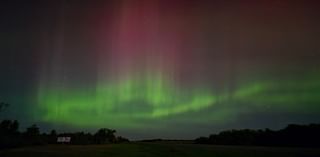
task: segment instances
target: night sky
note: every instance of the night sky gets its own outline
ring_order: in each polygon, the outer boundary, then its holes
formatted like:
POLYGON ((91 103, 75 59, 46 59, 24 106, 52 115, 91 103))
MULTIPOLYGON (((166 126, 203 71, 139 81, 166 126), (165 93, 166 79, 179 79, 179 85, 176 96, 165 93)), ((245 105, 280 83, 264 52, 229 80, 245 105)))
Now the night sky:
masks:
POLYGON ((279 129, 290 123, 304 124, 320 122, 320 3, 316 1, 272 0, 227 1, 223 0, 126 0, 103 1, 93 0, 54 0, 50 1, 38 0, 1 0, 0 6, 0 101, 11 104, 6 110, 0 113, 1 119, 16 119, 20 121, 22 129, 35 123, 44 131, 55 129, 59 132, 68 131, 93 131, 103 127, 116 129, 120 135, 133 139, 154 138, 181 138, 190 139, 227 129, 248 128, 264 128, 279 129))

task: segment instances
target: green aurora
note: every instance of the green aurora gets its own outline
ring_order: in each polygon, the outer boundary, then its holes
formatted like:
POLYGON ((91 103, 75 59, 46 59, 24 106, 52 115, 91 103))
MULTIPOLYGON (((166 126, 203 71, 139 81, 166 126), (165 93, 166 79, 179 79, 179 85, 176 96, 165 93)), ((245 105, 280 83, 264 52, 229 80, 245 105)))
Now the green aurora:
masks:
POLYGON ((48 89, 40 88, 38 96, 38 101, 39 107, 44 113, 42 119, 47 122, 77 126, 82 127, 97 127, 105 125, 119 128, 134 127, 142 125, 143 120, 148 120, 163 119, 187 113, 200 112, 209 109, 217 108, 216 114, 206 116, 214 122, 225 122, 229 119, 228 116, 237 114, 238 110, 229 110, 233 113, 225 112, 220 108, 232 104, 244 105, 242 106, 260 109, 271 108, 274 110, 288 112, 298 112, 302 110, 309 112, 318 112, 320 108, 318 104, 320 103, 319 91, 320 87, 319 77, 315 76, 308 79, 284 81, 268 81, 252 82, 231 91, 219 92, 210 90, 205 88, 183 89, 176 88, 174 82, 167 81, 158 75, 153 75, 158 77, 143 79, 130 79, 112 83, 99 84, 95 90, 91 92, 85 89, 56 89, 52 88, 48 89))
POLYGON ((238 2, 207 0, 119 0, 97 1, 57 0, 59 1, 0 1, 2 9, 0 58, 0 101, 11 105, 0 113, 0 119, 18 120, 22 130, 33 124, 37 124, 43 133, 55 129, 59 132, 85 131, 92 132, 100 128, 116 129, 119 134, 134 139, 158 138, 189 139, 229 129, 258 128, 280 129, 291 123, 298 124, 319 123, 320 117, 320 15, 319 2, 293 1, 288 0, 244 1, 238 2))

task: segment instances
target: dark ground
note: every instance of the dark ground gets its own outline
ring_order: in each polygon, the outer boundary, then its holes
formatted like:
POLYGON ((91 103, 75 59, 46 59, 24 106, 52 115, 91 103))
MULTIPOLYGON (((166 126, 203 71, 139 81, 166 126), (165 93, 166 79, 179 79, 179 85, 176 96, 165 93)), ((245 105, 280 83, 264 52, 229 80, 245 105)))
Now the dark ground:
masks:
POLYGON ((191 144, 175 144, 153 143, 129 143, 127 144, 120 144, 98 145, 52 145, 28 147, 0 151, 0 156, 3 157, 40 157, 50 157, 54 156, 65 157, 81 156, 88 157, 201 157, 246 157, 320 157, 320 149, 306 148, 285 148, 263 147, 252 147, 230 146, 197 145, 191 144))

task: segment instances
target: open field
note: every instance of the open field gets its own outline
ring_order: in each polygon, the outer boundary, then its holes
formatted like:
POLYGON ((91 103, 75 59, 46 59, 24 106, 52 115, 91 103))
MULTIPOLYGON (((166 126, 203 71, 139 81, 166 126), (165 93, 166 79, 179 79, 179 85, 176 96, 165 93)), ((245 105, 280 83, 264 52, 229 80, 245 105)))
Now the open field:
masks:
POLYGON ((3 157, 22 157, 51 157, 55 156, 64 157, 74 157, 78 156, 89 157, 201 157, 264 157, 320 157, 320 150, 315 149, 303 148, 278 148, 256 147, 221 146, 204 145, 184 144, 170 144, 148 143, 131 143, 129 144, 121 144, 99 145, 78 146, 74 145, 54 145, 40 146, 21 148, 0 151, 0 156, 3 157))

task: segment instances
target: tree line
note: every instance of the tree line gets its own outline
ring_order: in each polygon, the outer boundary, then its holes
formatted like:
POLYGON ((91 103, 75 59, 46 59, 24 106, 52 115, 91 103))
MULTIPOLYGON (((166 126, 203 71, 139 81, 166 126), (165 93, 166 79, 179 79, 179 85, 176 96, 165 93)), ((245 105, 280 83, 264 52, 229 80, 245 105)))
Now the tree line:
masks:
POLYGON ((305 147, 320 147, 320 124, 299 125, 291 124, 286 127, 282 129, 276 131, 268 129, 260 130, 245 129, 235 130, 231 130, 223 131, 217 134, 212 134, 207 137, 200 137, 195 139, 195 143, 202 144, 228 145, 245 145, 268 146, 282 146, 305 147))
POLYGON ((23 132, 19 132, 19 122, 16 120, 3 120, 0 124, 0 149, 7 148, 19 147, 23 146, 34 145, 57 144, 58 137, 71 137, 69 144, 79 144, 83 145, 92 144, 120 143, 125 142, 129 142, 128 139, 121 136, 115 136, 116 130, 105 128, 101 128, 95 134, 81 132, 65 133, 57 133, 54 129, 49 133, 41 133, 39 128, 36 124, 29 127, 23 132))
MULTIPOLYGON (((57 144, 58 137, 68 137, 72 138, 68 144, 79 144, 83 145, 90 144, 97 144, 116 143, 129 142, 128 139, 121 136, 115 136, 116 130, 105 128, 101 128, 94 134, 82 132, 64 133, 57 133, 54 129, 49 133, 41 133, 39 127, 35 124, 30 126, 23 132, 19 132, 19 122, 16 120, 3 120, 0 124, 0 149, 18 147, 32 145, 56 144, 57 144)), ((0 112, 3 111, 11 105, 7 103, 0 102, 0 112)))

